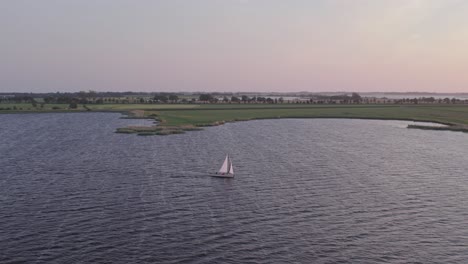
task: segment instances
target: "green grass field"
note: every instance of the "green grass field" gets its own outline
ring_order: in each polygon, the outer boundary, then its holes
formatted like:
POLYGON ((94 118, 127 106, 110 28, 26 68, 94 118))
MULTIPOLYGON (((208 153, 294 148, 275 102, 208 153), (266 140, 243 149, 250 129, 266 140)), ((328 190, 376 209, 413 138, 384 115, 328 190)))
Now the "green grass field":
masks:
POLYGON ((138 110, 150 110, 171 109, 183 109, 198 108, 200 105, 192 104, 90 104, 86 106, 95 111, 115 111, 138 110))
POLYGON ((164 124, 169 126, 192 125, 207 125, 216 122, 226 122, 242 120, 277 118, 360 118, 383 119, 415 120, 468 125, 468 106, 397 106, 371 105, 331 106, 303 106, 299 108, 294 108, 290 105, 283 108, 278 107, 274 108, 261 108, 259 107, 253 108, 247 105, 243 108, 239 107, 236 109, 229 108, 223 109, 210 109, 202 107, 196 110, 189 110, 167 111, 162 110, 151 112, 157 114, 161 120, 164 120, 164 124))
MULTIPOLYGON (((294 104, 286 105, 248 105, 202 105, 197 108, 190 109, 178 108, 144 111, 144 115, 149 117, 156 116, 162 123, 157 127, 134 127, 124 128, 117 131, 124 133, 137 133, 143 135, 162 135, 183 133, 184 131, 201 126, 206 126, 222 124, 228 122, 261 119, 292 118, 352 118, 371 119, 394 120, 405 120, 435 122, 451 125, 443 129, 448 130, 468 132, 468 106, 458 105, 298 105, 294 104)), ((414 126, 410 128, 431 129, 431 127, 414 126)))
POLYGON ((33 112, 49 112, 58 111, 56 112, 65 111, 83 111, 87 110, 80 105, 79 105, 77 109, 72 110, 68 109, 68 105, 66 104, 44 104, 42 108, 39 102, 36 107, 29 103, 0 103, 0 113, 10 113, 33 112))
MULTIPOLYGON (((174 105, 176 104, 89 104, 85 106, 94 111, 115 111, 122 112, 120 111, 141 110, 153 110, 176 109, 183 109, 198 108, 201 106, 194 104, 186 104, 184 105, 180 104, 174 105)), ((68 111, 72 112, 81 111, 88 111, 82 104, 78 104, 78 109, 69 109, 68 104, 44 104, 42 108, 40 103, 36 105, 38 106, 34 107, 29 103, 23 103, 19 104, 13 103, 0 103, 0 113, 8 113, 35 112, 39 112, 68 111)))
MULTIPOLYGON (((156 116, 161 122, 160 127, 166 127, 170 130, 176 132, 178 128, 214 125, 226 122, 260 119, 285 118, 353 118, 374 119, 407 120, 435 122, 454 125, 468 130, 468 105, 321 105, 299 104, 205 104, 198 105, 192 104, 91 104, 86 106, 92 111, 130 112, 134 110, 140 110, 136 116, 146 116, 152 118, 156 116)), ((70 112, 89 111, 80 104, 78 109, 70 110, 66 104, 45 104, 43 108, 39 107, 34 108, 31 104, 0 104, 0 113, 43 112, 70 112), (5 110, 8 106, 9 110, 5 110)))

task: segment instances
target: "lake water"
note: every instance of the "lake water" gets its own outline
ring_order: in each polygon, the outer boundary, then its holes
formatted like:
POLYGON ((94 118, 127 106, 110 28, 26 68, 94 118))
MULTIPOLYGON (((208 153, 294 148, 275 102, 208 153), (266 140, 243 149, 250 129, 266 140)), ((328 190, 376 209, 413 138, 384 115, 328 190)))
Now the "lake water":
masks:
POLYGON ((0 263, 468 263, 468 134, 449 132, 406 129, 407 122, 394 121, 310 119, 265 120, 233 123, 179 135, 145 137, 114 133, 115 128, 131 124, 148 124, 148 121, 119 119, 120 114, 99 113, 45 114, 0 115, 0 263), (236 175, 234 179, 210 178, 206 174, 219 168, 227 152, 232 155, 236 175))

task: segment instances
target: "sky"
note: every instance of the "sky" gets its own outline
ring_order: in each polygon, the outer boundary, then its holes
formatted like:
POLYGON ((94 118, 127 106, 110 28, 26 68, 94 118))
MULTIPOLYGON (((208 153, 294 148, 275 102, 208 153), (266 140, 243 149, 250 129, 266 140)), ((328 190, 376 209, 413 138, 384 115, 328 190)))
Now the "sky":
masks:
POLYGON ((0 5, 0 92, 112 91, 173 91, 292 92, 303 91, 318 92, 331 91, 380 92, 468 92, 468 0, 199 0, 1 0, 0 5))

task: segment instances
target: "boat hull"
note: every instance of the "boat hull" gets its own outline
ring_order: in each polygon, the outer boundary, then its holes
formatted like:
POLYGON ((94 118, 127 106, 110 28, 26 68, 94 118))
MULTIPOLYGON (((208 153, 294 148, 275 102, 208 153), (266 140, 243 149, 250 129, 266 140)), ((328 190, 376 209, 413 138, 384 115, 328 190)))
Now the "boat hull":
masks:
POLYGON ((235 176, 232 174, 213 174, 215 173, 209 175, 212 177, 225 178, 232 178, 235 176))

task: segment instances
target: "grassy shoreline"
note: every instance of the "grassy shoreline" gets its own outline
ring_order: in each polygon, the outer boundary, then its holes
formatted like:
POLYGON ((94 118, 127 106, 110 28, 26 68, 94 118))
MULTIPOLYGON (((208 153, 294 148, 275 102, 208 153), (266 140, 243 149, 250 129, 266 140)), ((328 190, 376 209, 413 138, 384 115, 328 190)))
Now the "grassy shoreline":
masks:
POLYGON ((161 124, 152 128, 128 127, 119 132, 125 131, 127 133, 164 135, 171 134, 176 134, 191 130, 196 130, 202 127, 220 125, 231 122, 267 119, 290 118, 322 118, 347 119, 397 120, 421 122, 431 122, 446 125, 443 129, 439 127, 427 126, 409 127, 413 128, 456 131, 463 132, 468 132, 468 106, 415 106, 399 105, 383 106, 355 105, 345 106, 342 105, 338 106, 316 106, 295 108, 293 107, 282 107, 269 108, 249 107, 233 109, 229 107, 223 108, 209 109, 201 107, 195 110, 177 109, 150 111, 145 111, 146 114, 156 115, 161 124))
POLYGON ((187 131, 200 130, 204 127, 220 125, 228 122, 232 122, 265 119, 292 118, 318 118, 351 119, 394 120, 439 123, 447 126, 440 127, 417 125, 409 125, 408 128, 415 129, 445 130, 461 132, 468 132, 468 105, 335 105, 312 105, 280 104, 276 105, 260 104, 194 105, 168 105, 124 104, 122 105, 88 105, 79 109, 36 109, 0 111, 0 113, 18 114, 23 113, 72 113, 95 112, 114 112, 126 115, 122 118, 139 118, 156 120, 159 124, 152 126, 130 126, 117 129, 116 133, 134 133, 140 135, 166 135, 183 133, 187 131))

